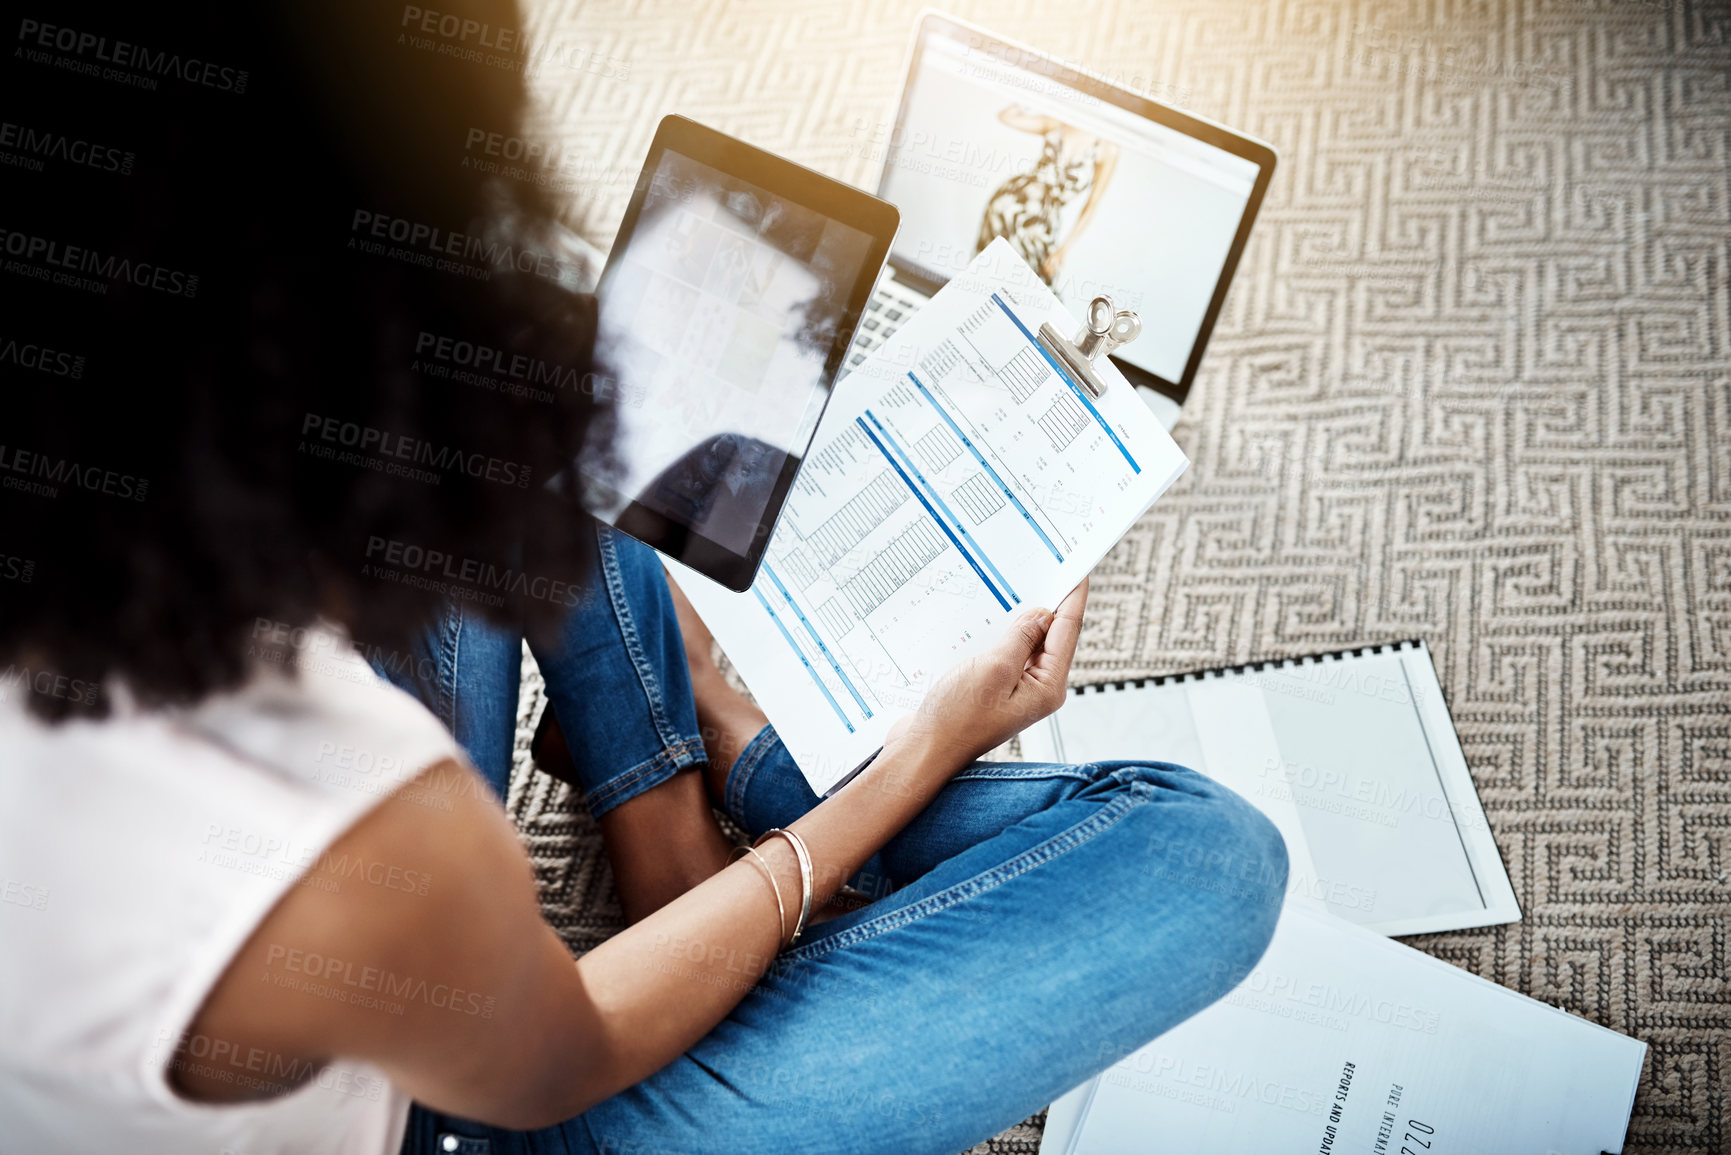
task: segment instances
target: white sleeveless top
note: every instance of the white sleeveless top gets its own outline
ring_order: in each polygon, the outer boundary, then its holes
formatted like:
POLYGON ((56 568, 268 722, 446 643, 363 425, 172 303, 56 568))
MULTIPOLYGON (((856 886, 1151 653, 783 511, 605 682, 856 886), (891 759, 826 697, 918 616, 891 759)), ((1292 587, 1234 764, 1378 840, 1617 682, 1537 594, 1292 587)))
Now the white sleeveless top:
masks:
MULTIPOLYGON (((0 1057, 0 1149, 22 1152, 123 1152, 134 1155, 394 1155, 402 1141, 409 1101, 375 1066, 332 1063, 299 1089, 266 1101, 230 1105, 198 1104, 177 1096, 168 1081, 171 1062, 256 1090, 296 1082, 308 1069, 273 1055, 182 1034, 238 949, 292 885, 365 885, 358 879, 308 871, 327 846, 391 791, 437 761, 463 757, 443 727, 415 700, 379 679, 344 640, 313 630, 298 681, 268 666, 239 691, 214 697, 189 710, 142 713, 123 700, 108 720, 47 726, 27 714, 23 700, 31 693, 73 692, 77 686, 36 671, 0 669, 0 1057)), ((321 996, 346 999, 347 992, 324 986, 321 996)))

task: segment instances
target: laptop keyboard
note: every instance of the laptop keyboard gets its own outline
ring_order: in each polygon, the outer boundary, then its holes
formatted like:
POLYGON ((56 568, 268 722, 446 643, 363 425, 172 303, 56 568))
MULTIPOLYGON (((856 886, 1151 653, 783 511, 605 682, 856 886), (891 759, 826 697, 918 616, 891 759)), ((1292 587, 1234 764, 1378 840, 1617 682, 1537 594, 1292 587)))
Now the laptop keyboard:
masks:
POLYGON ((926 298, 886 277, 871 297, 837 377, 838 381, 884 343, 926 302, 926 298))

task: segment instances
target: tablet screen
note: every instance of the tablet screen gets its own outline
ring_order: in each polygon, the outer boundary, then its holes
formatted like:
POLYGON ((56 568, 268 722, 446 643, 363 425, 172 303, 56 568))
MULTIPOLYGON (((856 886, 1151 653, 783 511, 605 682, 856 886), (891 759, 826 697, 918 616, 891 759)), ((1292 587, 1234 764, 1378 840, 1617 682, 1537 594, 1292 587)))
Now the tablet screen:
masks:
POLYGON ((735 555, 759 554, 785 483, 809 444, 829 392, 831 355, 849 311, 868 261, 883 259, 872 234, 669 148, 650 161, 640 208, 600 282, 597 353, 620 383, 614 456, 619 465, 605 496, 614 507, 595 512, 633 533, 627 511, 648 510, 735 555))

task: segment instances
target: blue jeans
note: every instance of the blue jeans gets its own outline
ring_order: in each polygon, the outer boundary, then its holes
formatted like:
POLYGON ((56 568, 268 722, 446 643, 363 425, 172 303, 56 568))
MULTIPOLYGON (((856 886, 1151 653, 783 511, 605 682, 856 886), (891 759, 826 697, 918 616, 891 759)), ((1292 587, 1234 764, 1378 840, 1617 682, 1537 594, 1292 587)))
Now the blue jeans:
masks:
MULTIPOLYGON (((564 1123, 533 1132, 513 1132, 413 1107, 404 1155, 590 1153, 624 1155, 761 1150, 954 1154, 1016 1122, 1224 995, 1261 957, 1277 921, 1288 868, 1282 839, 1262 814, 1214 781, 1182 767, 1152 761, 1082 765, 973 763, 873 859, 870 904, 814 927, 753 983, 739 1005, 701 1041, 656 1074, 564 1123)), ((593 811, 602 812, 703 760, 682 645, 661 569, 652 550, 602 529, 602 581, 571 613, 560 647, 536 655, 593 811)), ((427 640, 426 678, 404 679, 437 712, 503 796, 511 757, 520 639, 453 608, 427 640)), ((727 781, 725 809, 750 834, 792 822, 819 802, 769 727, 738 757, 727 781)), ((669 967, 705 954, 704 943, 664 943, 669 967)))

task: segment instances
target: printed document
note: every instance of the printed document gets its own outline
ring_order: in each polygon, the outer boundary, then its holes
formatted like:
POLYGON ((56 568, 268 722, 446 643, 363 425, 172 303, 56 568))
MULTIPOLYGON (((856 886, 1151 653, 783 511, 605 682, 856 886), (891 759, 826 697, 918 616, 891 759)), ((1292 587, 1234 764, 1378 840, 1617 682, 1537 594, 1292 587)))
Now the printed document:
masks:
POLYGON ((1288 906, 1265 957, 1226 997, 1108 1069, 1093 1085, 1091 1101, 1069 1108, 1041 1144, 1044 1155, 1122 1155, 1174 1151, 1256 1155, 1279 1151, 1377 1155, 1497 1152, 1586 1155, 1621 1151, 1646 1046, 1327 914, 1288 906))
POLYGON ((752 589, 736 594, 677 564, 669 567, 753 693, 814 790, 822 795, 874 756, 893 722, 918 706, 932 679, 998 640, 1012 617, 1033 606, 1056 607, 1189 463, 1131 386, 1104 357, 1095 363, 1107 390, 1095 399, 1068 378, 1035 339, 1044 321, 1071 338, 1080 326, 1006 242, 999 238, 837 388, 781 516, 752 589))

